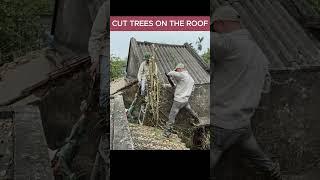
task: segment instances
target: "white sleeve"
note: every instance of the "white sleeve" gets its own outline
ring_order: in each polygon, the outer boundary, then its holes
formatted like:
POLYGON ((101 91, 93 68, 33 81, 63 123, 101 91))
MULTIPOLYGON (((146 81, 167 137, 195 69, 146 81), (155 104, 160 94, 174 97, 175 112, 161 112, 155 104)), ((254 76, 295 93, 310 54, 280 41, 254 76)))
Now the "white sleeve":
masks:
POLYGON ((143 70, 144 63, 143 61, 140 65, 137 76, 139 82, 140 81, 141 81, 143 70))
POLYGON ((184 75, 183 77, 183 74, 175 71, 171 71, 167 74, 170 76, 176 79, 177 80, 179 80, 183 79, 184 75))

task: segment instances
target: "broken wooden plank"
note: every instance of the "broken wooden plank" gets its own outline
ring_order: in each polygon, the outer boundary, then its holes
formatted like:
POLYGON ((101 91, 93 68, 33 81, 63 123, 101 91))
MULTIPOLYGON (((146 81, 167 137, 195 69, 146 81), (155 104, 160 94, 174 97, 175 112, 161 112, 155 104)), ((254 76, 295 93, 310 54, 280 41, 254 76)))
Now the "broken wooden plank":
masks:
POLYGON ((50 82, 53 82, 59 79, 60 78, 64 77, 64 76, 74 72, 79 69, 79 68, 85 64, 90 62, 90 57, 82 57, 84 58, 79 58, 79 60, 75 62, 69 64, 64 67, 52 72, 48 74, 48 78, 45 79, 29 87, 28 87, 21 91, 20 95, 19 95, 16 97, 4 102, 0 104, 0 108, 2 106, 7 106, 12 104, 30 95, 36 90, 46 85, 50 82))
POLYGON ((117 93, 122 91, 128 88, 129 88, 139 82, 137 81, 139 80, 135 80, 131 82, 126 85, 127 86, 122 87, 111 94, 112 95, 117 94, 117 93))

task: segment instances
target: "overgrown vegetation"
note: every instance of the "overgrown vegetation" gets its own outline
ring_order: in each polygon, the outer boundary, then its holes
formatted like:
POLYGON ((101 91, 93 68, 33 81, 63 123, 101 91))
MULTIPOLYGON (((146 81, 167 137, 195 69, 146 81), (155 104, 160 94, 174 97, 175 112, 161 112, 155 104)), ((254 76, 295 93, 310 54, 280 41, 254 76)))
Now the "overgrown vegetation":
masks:
POLYGON ((201 55, 201 56, 206 63, 210 64, 210 48, 208 48, 206 52, 201 55))
POLYGON ((41 25, 40 20, 40 15, 51 15, 53 12, 54 0, 0 0, 0 5, 0 65, 6 62, 9 62, 13 60, 14 56, 18 56, 22 55, 26 52, 35 49, 39 48, 41 42, 41 38, 44 29, 41 25))
POLYGON ((308 0, 311 5, 320 13, 320 0, 308 0))
MULTIPOLYGON (((193 43, 187 43, 198 53, 200 53, 201 52, 203 47, 202 42, 203 44, 204 37, 198 37, 198 38, 195 44, 196 44, 197 48, 196 49, 193 45, 193 43)), ((200 54, 200 55, 205 62, 209 64, 210 64, 210 48, 208 48, 207 51, 206 51, 202 54, 200 54)))
POLYGON ((114 80, 124 76, 125 74, 125 67, 127 62, 119 57, 115 56, 111 56, 111 66, 110 70, 111 74, 111 79, 114 80))

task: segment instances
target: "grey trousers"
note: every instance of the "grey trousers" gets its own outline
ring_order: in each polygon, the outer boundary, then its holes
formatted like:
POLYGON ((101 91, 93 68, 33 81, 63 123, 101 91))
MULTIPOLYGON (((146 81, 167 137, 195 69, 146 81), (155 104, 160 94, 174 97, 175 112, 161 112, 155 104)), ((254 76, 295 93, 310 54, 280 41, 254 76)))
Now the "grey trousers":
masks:
POLYGON ((198 118, 198 116, 196 112, 192 109, 190 104, 188 103, 190 102, 185 102, 183 103, 175 101, 174 100, 169 114, 169 119, 167 123, 167 127, 171 127, 175 122, 175 119, 177 115, 182 108, 186 108, 186 110, 188 110, 194 118, 198 118))
POLYGON ((243 155, 254 163, 257 168, 266 173, 269 174, 272 179, 279 180, 281 179, 279 167, 275 164, 272 161, 262 150, 259 146, 253 134, 250 126, 242 128, 233 130, 225 129, 217 127, 213 127, 214 143, 210 144, 212 145, 210 153, 211 159, 210 163, 211 173, 210 177, 214 177, 214 169, 221 157, 223 153, 231 147, 235 145, 241 148, 243 155))

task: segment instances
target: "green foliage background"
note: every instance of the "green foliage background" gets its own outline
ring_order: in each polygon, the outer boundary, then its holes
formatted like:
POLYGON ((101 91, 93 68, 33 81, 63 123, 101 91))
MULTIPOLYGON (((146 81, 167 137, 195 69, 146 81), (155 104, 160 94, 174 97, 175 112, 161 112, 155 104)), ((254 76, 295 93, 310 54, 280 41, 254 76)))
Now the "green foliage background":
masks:
POLYGON ((119 57, 113 56, 111 56, 111 71, 110 69, 111 75, 111 79, 114 80, 124 76, 125 74, 125 69, 124 69, 126 65, 127 62, 119 57))
POLYGON ((210 64, 210 48, 208 48, 206 52, 201 55, 201 56, 206 63, 210 64))
POLYGON ((320 13, 320 0, 308 0, 313 7, 320 13))
MULTIPOLYGON (((18 51, 22 51, 27 48, 29 49, 40 44, 40 38, 43 28, 40 23, 40 15, 52 15, 54 6, 54 0, 1 0, 0 3, 0 50, 2 57, 11 52, 18 51)), ((10 56, 6 58, 1 58, 0 65, 4 63, 13 60, 10 56)))

